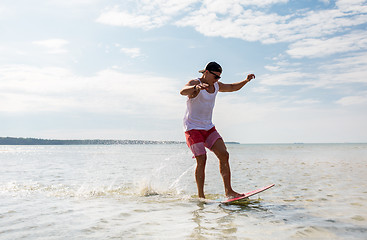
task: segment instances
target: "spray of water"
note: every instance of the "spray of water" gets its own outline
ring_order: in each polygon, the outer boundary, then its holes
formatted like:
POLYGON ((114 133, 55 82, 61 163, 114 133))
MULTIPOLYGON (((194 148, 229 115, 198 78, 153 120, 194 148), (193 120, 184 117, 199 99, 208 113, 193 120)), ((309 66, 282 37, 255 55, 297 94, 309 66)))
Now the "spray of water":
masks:
POLYGON ((189 172, 192 172, 195 166, 195 164, 194 164, 187 169, 174 181, 172 183, 169 188, 169 189, 173 189, 176 190, 177 194, 180 194, 182 191, 183 190, 179 188, 179 183, 184 176, 189 172))
POLYGON ((148 177, 140 179, 136 185, 137 187, 137 194, 141 196, 166 195, 180 195, 184 194, 185 190, 185 185, 182 181, 187 174, 192 172, 195 165, 194 164, 186 169, 179 175, 177 175, 177 172, 173 171, 174 166, 170 165, 170 161, 166 159, 167 161, 163 162, 158 168, 152 170, 152 174, 148 177))

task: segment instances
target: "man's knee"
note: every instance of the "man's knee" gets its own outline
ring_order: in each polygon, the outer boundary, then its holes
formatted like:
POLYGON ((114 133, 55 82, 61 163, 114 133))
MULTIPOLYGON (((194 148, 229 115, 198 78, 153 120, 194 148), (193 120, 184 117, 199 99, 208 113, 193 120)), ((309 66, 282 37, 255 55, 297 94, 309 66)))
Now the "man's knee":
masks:
POLYGON ((225 149, 221 150, 223 151, 218 151, 215 153, 221 162, 225 162, 228 161, 229 157, 229 152, 225 149))
POLYGON ((197 166, 200 167, 205 167, 206 163, 207 156, 206 155, 206 154, 198 156, 195 157, 197 161, 197 166))

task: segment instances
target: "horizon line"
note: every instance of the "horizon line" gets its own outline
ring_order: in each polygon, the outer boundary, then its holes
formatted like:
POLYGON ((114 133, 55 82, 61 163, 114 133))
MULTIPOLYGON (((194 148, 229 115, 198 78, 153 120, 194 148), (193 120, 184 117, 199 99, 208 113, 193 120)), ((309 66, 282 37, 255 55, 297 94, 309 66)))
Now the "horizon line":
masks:
MULTIPOLYGON (((3 144, 6 142, 10 143, 13 141, 32 141, 47 142, 47 141, 56 143, 59 142, 59 144, 55 145, 61 145, 60 143, 64 143, 63 145, 73 145, 71 144, 66 144, 66 142, 75 143, 79 145, 83 145, 83 141, 85 145, 91 145, 95 144, 96 145, 101 144, 99 145, 106 144, 112 145, 125 144, 184 144, 186 141, 166 140, 154 140, 132 139, 73 139, 53 139, 30 137, 6 137, 0 137, 0 145, 38 145, 33 143, 23 144, 15 144, 17 143, 9 144, 3 144)), ((311 144, 366 144, 367 142, 265 142, 243 143, 235 141, 225 141, 226 144, 246 144, 251 145, 262 144, 266 145, 267 144, 292 144, 296 145, 311 144)), ((47 145, 52 145, 51 143, 47 145)))

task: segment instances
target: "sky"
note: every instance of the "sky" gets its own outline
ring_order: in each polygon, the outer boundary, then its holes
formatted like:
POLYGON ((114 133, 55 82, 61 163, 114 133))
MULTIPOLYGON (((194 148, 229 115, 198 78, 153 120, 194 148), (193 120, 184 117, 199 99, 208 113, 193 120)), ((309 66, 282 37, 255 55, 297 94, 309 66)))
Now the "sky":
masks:
POLYGON ((182 122, 186 106, 186 97, 179 94, 180 89, 190 80, 202 76, 198 72, 210 61, 217 61, 223 68, 221 81, 226 84, 244 80, 250 72, 257 76, 238 92, 218 94, 214 111, 213 121, 224 140, 245 143, 304 143, 367 142, 367 1, 363 0, 187 0, 75 0, 71 1, 57 0, 1 0, 0 8, 0 137, 29 137, 55 139, 128 139, 185 141, 182 122))

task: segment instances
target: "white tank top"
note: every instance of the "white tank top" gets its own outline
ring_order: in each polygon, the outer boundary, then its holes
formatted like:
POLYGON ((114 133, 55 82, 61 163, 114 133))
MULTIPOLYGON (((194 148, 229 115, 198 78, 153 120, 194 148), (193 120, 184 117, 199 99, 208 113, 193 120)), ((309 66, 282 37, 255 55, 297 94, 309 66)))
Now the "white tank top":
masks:
MULTIPOLYGON (((219 85, 216 81, 214 84, 215 89, 214 93, 209 93, 205 90, 201 90, 198 95, 194 98, 187 98, 187 106, 186 113, 184 119, 184 128, 186 132, 193 129, 204 130, 208 130, 215 126, 212 122, 212 116, 213 110, 215 103, 215 99, 219 89, 219 85)), ((200 79, 197 80, 201 82, 200 79)))

